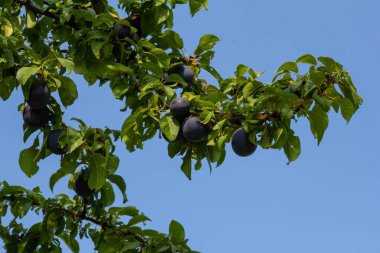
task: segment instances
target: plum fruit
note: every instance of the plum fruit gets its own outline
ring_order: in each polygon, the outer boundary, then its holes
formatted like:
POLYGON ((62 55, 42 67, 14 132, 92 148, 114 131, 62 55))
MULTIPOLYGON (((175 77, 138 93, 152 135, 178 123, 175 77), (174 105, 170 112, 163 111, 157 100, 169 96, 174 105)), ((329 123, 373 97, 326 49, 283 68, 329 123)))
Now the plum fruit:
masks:
POLYGON ((254 153, 257 147, 258 146, 250 142, 249 138, 249 134, 243 129, 245 128, 238 128, 233 134, 231 143, 232 145, 233 151, 238 155, 244 157, 248 156, 254 153))
POLYGON ((179 121, 181 121, 187 117, 188 117, 190 113, 190 109, 191 105, 188 99, 181 97, 177 97, 171 102, 169 107, 170 111, 170 112, 173 116, 175 118, 179 121))
POLYGON ((95 192, 94 190, 89 188, 88 183, 85 179, 83 174, 80 174, 76 179, 73 186, 74 191, 80 196, 84 198, 86 198, 90 196, 95 192))
MULTIPOLYGON (((137 33, 138 37, 142 37, 141 24, 141 15, 139 14, 133 14, 127 18, 125 19, 128 21, 132 27, 136 28, 137 30, 136 35, 137 33)), ((127 37, 129 37, 133 38, 130 27, 126 25, 120 25, 120 24, 116 26, 116 30, 117 36, 119 39, 123 39, 127 37)))
MULTIPOLYGON (((190 85, 194 83, 195 77, 194 73, 188 66, 184 65, 175 65, 169 72, 168 70, 168 74, 176 74, 182 77, 188 85, 190 85)), ((165 78, 165 75, 164 76, 165 78)))
POLYGON ((116 27, 116 30, 117 36, 119 39, 123 39, 130 36, 131 35, 130 28, 129 26, 123 25, 118 24, 116 27))
POLYGON ((207 138, 208 130, 206 126, 202 124, 201 123, 198 116, 191 116, 188 118, 184 120, 182 127, 182 133, 185 138, 191 142, 197 143, 202 141, 207 138))
POLYGON ((46 85, 42 84, 35 84, 30 87, 29 94, 29 98, 27 102, 29 106, 35 110, 40 110, 47 106, 49 102, 50 98, 50 93, 49 89, 46 85))
POLYGON ((48 136, 47 141, 47 146, 50 151, 55 154, 60 155, 65 154, 65 150, 60 146, 59 141, 60 134, 62 133, 62 130, 52 130, 48 136))
POLYGON ((142 29, 141 24, 142 18, 140 14, 136 13, 128 17, 128 21, 130 22, 131 26, 132 26, 137 29, 137 32, 136 32, 139 37, 142 37, 142 29))
POLYGON ((50 119, 50 112, 48 108, 46 107, 40 110, 36 110, 32 109, 29 105, 25 105, 25 107, 23 113, 23 118, 25 123, 30 126, 35 127, 42 127, 47 124, 50 119))

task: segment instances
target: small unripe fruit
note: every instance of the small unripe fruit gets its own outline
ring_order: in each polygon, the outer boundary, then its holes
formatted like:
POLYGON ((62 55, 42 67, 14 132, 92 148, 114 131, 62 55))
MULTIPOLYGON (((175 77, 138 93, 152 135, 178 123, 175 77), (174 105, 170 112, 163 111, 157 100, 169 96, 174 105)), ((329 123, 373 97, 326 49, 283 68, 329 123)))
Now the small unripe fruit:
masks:
POLYGON ((49 89, 46 85, 42 84, 35 84, 30 87, 29 94, 29 98, 27 102, 30 107, 34 110, 38 110, 42 109, 48 105, 50 98, 50 93, 49 89))
POLYGON ((74 191, 80 196, 84 198, 86 198, 90 196, 95 192, 94 190, 89 188, 87 180, 86 182, 82 173, 76 179, 73 186, 74 191))
POLYGON ((61 147, 59 143, 59 138, 62 132, 62 130, 54 130, 49 133, 47 140, 47 146, 50 151, 55 154, 60 155, 65 154, 65 150, 62 148, 61 147))
POLYGON ((184 121, 182 128, 182 132, 184 137, 191 142, 197 143, 202 141, 207 138, 208 130, 206 126, 202 124, 201 123, 198 116, 191 116, 184 121))
POLYGON ((42 127, 46 125, 49 121, 50 117, 50 112, 48 108, 46 107, 40 110, 36 110, 32 109, 29 105, 25 105, 25 107, 23 113, 23 118, 25 123, 30 126, 35 127, 42 127))
POLYGON ((187 117, 188 117, 190 113, 190 109, 191 105, 187 98, 179 97, 174 99, 173 100, 168 108, 170 108, 170 112, 173 116, 175 118, 179 121, 181 121, 187 117))
POLYGON ((254 153, 257 147, 256 145, 250 142, 248 133, 243 129, 245 128, 238 128, 233 134, 231 143, 232 145, 233 151, 238 155, 244 157, 248 156, 254 153))

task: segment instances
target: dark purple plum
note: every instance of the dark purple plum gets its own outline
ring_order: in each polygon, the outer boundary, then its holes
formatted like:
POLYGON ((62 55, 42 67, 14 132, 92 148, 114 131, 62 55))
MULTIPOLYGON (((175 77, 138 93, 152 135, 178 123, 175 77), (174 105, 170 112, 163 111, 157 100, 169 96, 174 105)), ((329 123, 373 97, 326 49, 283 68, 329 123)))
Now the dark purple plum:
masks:
POLYGON ((243 129, 245 128, 238 128, 233 134, 231 143, 234 151, 237 155, 244 157, 248 156, 254 153, 257 147, 255 144, 251 143, 249 139, 249 134, 243 129))
POLYGON ((185 138, 191 142, 197 143, 202 141, 206 139, 207 138, 208 130, 206 126, 202 124, 201 123, 198 116, 191 116, 184 121, 182 127, 182 133, 185 138))
POLYGON ((30 87, 29 94, 29 98, 27 102, 29 106, 35 110, 40 110, 47 106, 49 102, 50 98, 50 93, 49 89, 46 85, 42 84, 35 84, 30 87))
POLYGON ((173 100, 170 104, 169 109, 170 107, 170 112, 173 116, 175 118, 179 121, 181 121, 187 117, 188 117, 190 113, 190 109, 191 105, 188 99, 187 99, 183 97, 178 97, 174 99, 173 100))
POLYGON ((40 110, 36 110, 32 109, 29 105, 25 105, 25 107, 23 113, 23 118, 25 123, 30 126, 35 127, 42 127, 46 125, 49 122, 50 118, 50 112, 48 108, 46 107, 40 110))
POLYGON ((142 37, 142 28, 141 24, 142 18, 140 14, 136 13, 134 14, 133 14, 127 18, 131 25, 133 27, 137 29, 137 35, 140 37, 142 37))
POLYGON ((50 151, 55 154, 60 155, 64 154, 66 153, 64 149, 62 148, 61 147, 59 143, 59 138, 62 132, 62 130, 52 130, 48 136, 47 141, 47 146, 50 151))
POLYGON ((194 73, 188 66, 184 65, 176 65, 176 66, 172 68, 169 72, 169 74, 176 74, 182 77, 188 85, 190 85, 194 83, 195 77, 194 73))
MULTIPOLYGON (((123 39, 127 37, 129 37, 135 40, 137 37, 133 35, 129 26, 125 25, 120 25, 120 24, 116 26, 116 30, 117 36, 119 39, 123 39)), ((141 37, 142 35, 141 24, 141 15, 139 14, 133 14, 127 18, 126 19, 130 24, 132 27, 136 28, 137 32, 136 33, 138 37, 141 37)))
POLYGON ((73 186, 74 191, 80 196, 84 198, 86 198, 90 196, 95 192, 94 190, 89 188, 88 183, 84 178, 84 174, 80 174, 76 179, 73 186))
POLYGON ((116 30, 117 36, 119 39, 123 39, 130 36, 131 34, 130 27, 125 25, 118 24, 116 27, 116 30))

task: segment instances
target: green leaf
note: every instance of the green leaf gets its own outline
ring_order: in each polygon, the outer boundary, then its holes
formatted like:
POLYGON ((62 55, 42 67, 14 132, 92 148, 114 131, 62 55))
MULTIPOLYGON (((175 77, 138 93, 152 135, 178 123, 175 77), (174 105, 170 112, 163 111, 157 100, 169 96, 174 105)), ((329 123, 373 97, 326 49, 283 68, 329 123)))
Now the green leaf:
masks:
POLYGON ((24 150, 20 152, 19 159, 19 164, 23 172, 29 177, 31 177, 36 174, 39 169, 36 158, 39 152, 39 151, 36 147, 38 146, 38 139, 36 139, 37 141, 35 141, 34 145, 29 148, 25 149, 24 150))
POLYGON ((167 114, 162 117, 159 122, 160 128, 163 133, 169 140, 170 141, 174 141, 176 138, 179 132, 180 127, 178 121, 174 119, 171 115, 167 114))
POLYGON ((26 24, 27 28, 33 28, 36 24, 37 23, 36 20, 36 14, 31 11, 30 12, 28 8, 26 11, 26 24))
POLYGON ((288 158, 289 162, 291 162, 297 159, 300 154, 301 150, 301 147, 299 137, 293 135, 293 133, 290 135, 288 135, 288 140, 284 147, 284 151, 288 158))
POLYGON ((306 97, 310 94, 316 89, 317 89, 317 87, 312 81, 308 80, 305 85, 303 90, 302 93, 303 96, 306 97))
POLYGON ((317 65, 317 61, 315 57, 309 54, 306 54, 298 58, 296 62, 299 63, 304 63, 312 65, 317 65))
POLYGON ((324 109, 322 110, 329 111, 330 108, 333 101, 325 97, 318 96, 317 94, 314 94, 313 97, 318 104, 324 109))
POLYGON ((189 149, 184 157, 182 158, 183 162, 181 166, 181 170, 182 170, 189 180, 191 180, 191 153, 192 153, 191 149, 189 149))
POLYGON ((333 58, 325 57, 319 57, 318 60, 330 71, 334 71, 336 67, 337 64, 336 64, 335 60, 331 59, 333 58))
POLYGON ((244 76, 247 72, 249 68, 248 66, 241 64, 239 64, 236 69, 235 73, 236 77, 240 77, 244 76))
POLYGON ((112 207, 109 209, 109 213, 114 214, 120 215, 123 216, 129 216, 133 217, 138 215, 139 213, 138 209, 136 207, 132 206, 129 206, 125 207, 112 207))
POLYGON ((94 55, 98 60, 101 59, 101 49, 104 47, 105 43, 104 41, 92 40, 91 43, 91 48, 94 55))
POLYGON ((173 242, 176 244, 178 244, 182 243, 185 239, 185 231, 182 225, 178 222, 174 220, 172 220, 169 226, 169 234, 172 241, 173 242))
POLYGON ((110 70, 126 73, 130 75, 133 75, 134 73, 134 71, 130 68, 122 64, 116 63, 112 65, 107 65, 107 68, 112 69, 110 70))
POLYGON ((214 35, 210 34, 205 34, 207 35, 202 36, 196 49, 194 53, 195 55, 199 55, 205 51, 211 50, 215 45, 216 43, 220 41, 220 39, 214 35))
POLYGON ((12 23, 7 19, 2 16, 0 17, 1 29, 2 31, 3 29, 5 36, 10 36, 12 35, 14 30, 13 31, 12 23))
POLYGON ((170 15, 170 10, 166 5, 162 5, 157 7, 156 8, 156 13, 155 17, 157 25, 158 24, 160 24, 168 20, 170 15))
POLYGON ((1 80, 0 81, 0 96, 4 101, 8 99, 10 96, 15 87, 17 87, 18 83, 17 79, 13 76, 8 76, 1 80))
POLYGON ((151 220, 146 216, 144 214, 140 214, 140 215, 135 216, 131 219, 129 221, 127 225, 128 226, 132 226, 142 222, 149 221, 151 220))
POLYGON ((49 186, 52 192, 53 192, 54 187, 57 182, 62 178, 67 175, 62 169, 57 170, 53 175, 52 173, 52 176, 50 178, 49 182, 49 186))
POLYGON ((274 132, 274 142, 271 148, 278 149, 279 149, 283 148, 287 141, 288 137, 287 131, 286 128, 280 127, 278 129, 277 127, 275 131, 274 132))
POLYGON ((325 82, 326 81, 326 77, 324 72, 316 70, 316 68, 315 67, 311 67, 310 70, 310 78, 313 83, 319 86, 325 82))
POLYGON ((67 152, 70 153, 71 153, 81 146, 81 145, 85 143, 85 139, 84 141, 82 134, 78 131, 71 127, 69 127, 65 130, 67 131, 63 131, 59 139, 61 141, 62 139, 62 146, 67 146, 67 152))
POLYGON ((23 67, 17 71, 17 73, 16 77, 21 84, 24 85, 25 85, 28 80, 31 76, 36 74, 41 68, 42 67, 36 66, 33 66, 29 67, 23 67))
POLYGON ((99 242, 99 245, 97 246, 98 250, 99 253, 110 253, 121 252, 120 249, 122 246, 123 241, 117 238, 111 237, 113 236, 109 236, 108 235, 107 240, 103 240, 99 242))
POLYGON ((329 123, 327 112, 318 104, 316 104, 310 112, 308 112, 310 124, 310 126, 315 138, 318 140, 318 145, 319 145, 323 137, 324 133, 328 126, 328 121, 329 123))
POLYGON ((62 58, 57 58, 57 59, 61 65, 67 69, 68 70, 68 74, 70 74, 74 68, 74 63, 73 61, 62 58))
POLYGON ((63 239, 62 240, 73 253, 79 253, 80 248, 78 243, 77 240, 68 234, 61 234, 56 236, 60 237, 59 238, 63 239))
POLYGON ((343 98, 340 101, 340 103, 341 113, 344 118, 347 122, 348 123, 352 117, 355 112, 355 108, 351 101, 349 99, 343 98))
POLYGON ((200 11, 203 6, 206 10, 208 9, 207 0, 189 0, 189 4, 192 17, 193 16, 199 11, 200 11))
POLYGON ((73 174, 78 166, 79 165, 77 161, 78 161, 78 153, 76 152, 72 153, 69 153, 64 156, 63 157, 61 160, 61 170, 67 174, 73 174))
POLYGON ((155 56, 158 61, 162 66, 162 67, 166 69, 169 68, 170 62, 170 58, 167 53, 163 50, 159 48, 156 48, 152 50, 151 49, 150 53, 155 56))
POLYGON ((181 143, 177 142, 169 142, 168 147, 168 154, 170 158, 173 158, 180 152, 181 148, 181 143))
POLYGON ((127 200, 126 189, 126 184, 124 180, 121 176, 114 174, 113 175, 109 175, 108 178, 111 182, 115 184, 120 190, 123 196, 123 203, 126 203, 128 199, 127 200))
POLYGON ((162 5, 166 3, 166 0, 154 0, 154 6, 157 6, 162 5))
POLYGON ((77 88, 73 80, 68 77, 64 76, 59 76, 59 80, 60 80, 62 85, 59 87, 58 91, 62 104, 66 107, 72 105, 77 98, 78 97, 78 93, 77 88))
POLYGON ((106 161, 105 157, 99 154, 95 153, 94 155, 93 153, 93 159, 90 163, 89 170, 90 168, 90 176, 88 182, 88 184, 91 189, 98 190, 102 188, 106 181, 107 176, 106 169, 106 161))
POLYGON ((246 84, 243 89, 242 92, 244 99, 249 100, 253 94, 255 89, 255 88, 252 82, 250 82, 246 84))
POLYGON ((161 34, 158 38, 161 44, 161 48, 165 48, 182 49, 184 45, 183 42, 183 41, 179 34, 171 30, 167 30, 161 34))
POLYGON ((109 206, 113 204, 115 199, 115 194, 112 186, 109 182, 105 182, 105 183, 101 189, 101 197, 100 202, 105 206, 109 206))
POLYGON ((204 111, 200 114, 199 119, 202 124, 206 124, 211 120, 214 115, 214 111, 208 111, 206 110, 204 111))
POLYGON ((298 73, 298 67, 296 63, 294 62, 286 62, 283 64, 278 68, 276 73, 278 73, 282 71, 291 71, 297 73, 298 73))

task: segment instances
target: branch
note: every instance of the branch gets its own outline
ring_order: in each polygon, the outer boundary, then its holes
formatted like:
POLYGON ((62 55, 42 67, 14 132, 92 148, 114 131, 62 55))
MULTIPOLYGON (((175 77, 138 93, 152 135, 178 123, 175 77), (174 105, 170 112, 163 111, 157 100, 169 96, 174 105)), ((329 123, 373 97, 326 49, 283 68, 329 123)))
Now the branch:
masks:
POLYGON ((30 0, 17 0, 17 2, 24 6, 25 6, 25 8, 32 12, 36 14, 40 14, 51 18, 57 20, 61 19, 60 18, 58 14, 50 12, 47 10, 45 10, 45 11, 39 8, 30 2, 30 0))
MULTIPOLYGON (((67 209, 61 206, 58 208, 64 213, 70 216, 74 219, 76 220, 80 219, 81 220, 85 220, 93 223, 96 225, 100 226, 104 230, 108 229, 112 229, 118 231, 127 236, 132 236, 139 242, 144 246, 148 245, 148 243, 145 239, 144 237, 129 231, 126 231, 108 223, 104 222, 102 222, 94 218, 90 217, 86 215, 86 206, 84 206, 84 211, 80 214, 79 214, 73 211, 67 209)), ((44 207, 42 203, 35 199, 30 199, 23 196, 20 196, 11 195, 7 196, 4 196, 0 199, 5 200, 12 202, 22 199, 21 198, 32 201, 32 205, 40 208, 45 212, 47 212, 46 208, 44 207)))
MULTIPOLYGON (((50 9, 51 8, 46 8, 48 9, 44 10, 36 6, 29 1, 31 0, 16 0, 16 2, 17 2, 23 6, 28 10, 34 13, 34 14, 38 14, 46 16, 58 21, 60 20, 60 16, 57 14, 49 11, 50 9)), ((73 19, 70 19, 66 24, 75 29, 78 29, 78 25, 75 23, 73 19)))

